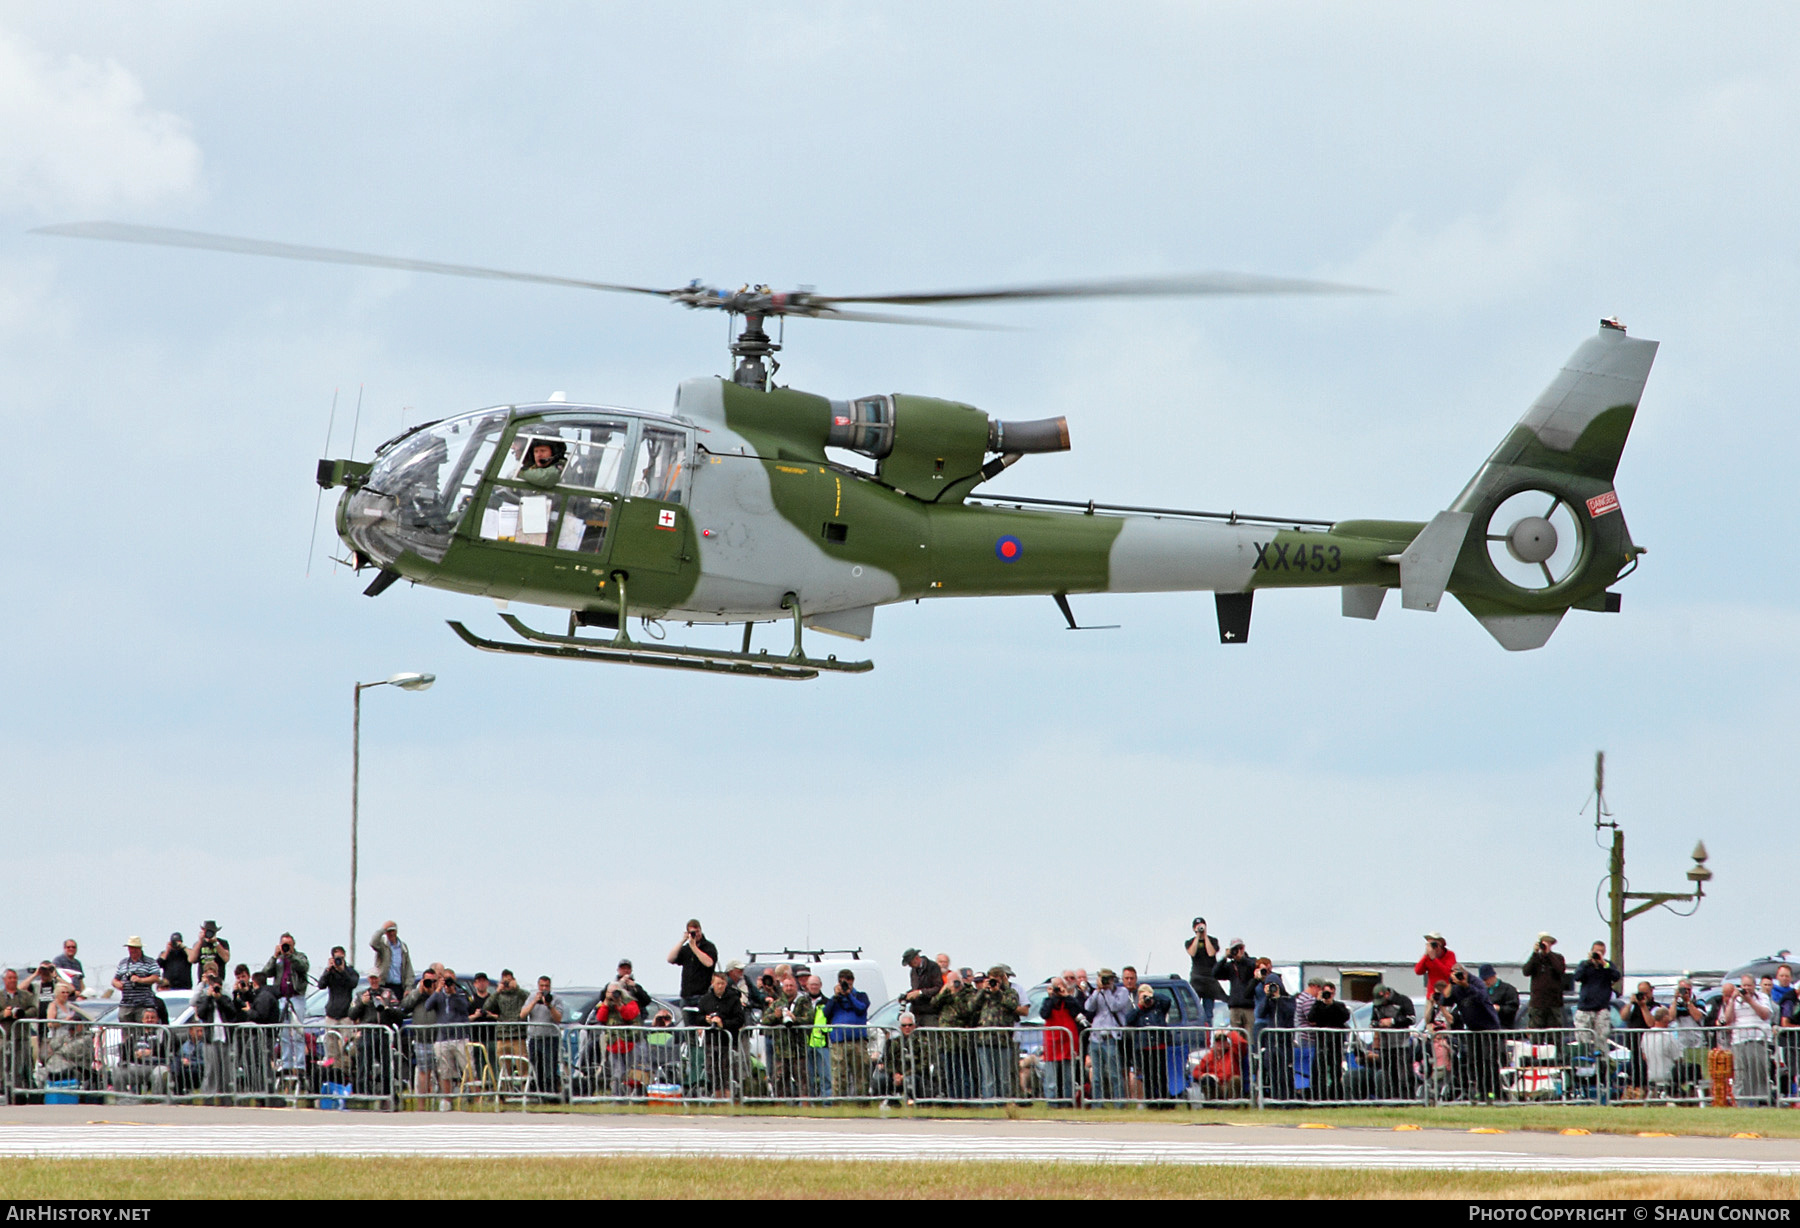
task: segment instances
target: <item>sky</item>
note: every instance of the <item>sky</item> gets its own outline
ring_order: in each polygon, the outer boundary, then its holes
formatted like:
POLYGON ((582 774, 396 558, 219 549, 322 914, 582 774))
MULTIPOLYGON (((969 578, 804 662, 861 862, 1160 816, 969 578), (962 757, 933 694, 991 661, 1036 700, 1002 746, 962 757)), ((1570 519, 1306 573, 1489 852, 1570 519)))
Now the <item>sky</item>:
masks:
POLYGON ((649 969, 697 915, 722 950, 861 946, 897 984, 908 945, 1039 975, 1073 964, 1179 970, 1192 916, 1278 960, 1413 958, 1432 929, 1468 958, 1521 959, 1540 928, 1577 948, 1600 934, 1591 758, 1604 748, 1634 890, 1680 890, 1698 837, 1717 876, 1695 917, 1653 912, 1627 927, 1632 968, 1724 968, 1787 945, 1798 631, 1790 485, 1798 361, 1785 315, 1800 289, 1800 13, 1777 6, 1170 4, 689 4, 0 4, 0 415, 10 440, 0 611, 0 791, 16 882, 0 906, 0 959, 33 960, 73 934, 93 966, 213 918, 248 957, 291 929, 314 956, 347 937, 351 687, 407 669, 437 673, 432 691, 364 694, 359 947, 390 916, 421 958, 595 984, 623 954, 649 969), (1067 415, 1074 451, 1026 460, 994 485, 1006 493, 1327 518, 1428 518, 1446 504, 1602 315, 1663 343, 1616 484, 1634 539, 1650 549, 1614 617, 1572 612, 1543 651, 1506 654, 1458 607, 1344 620, 1333 590, 1263 594, 1248 645, 1222 647, 1206 594, 1082 597, 1077 615, 1122 629, 1070 634, 1047 599, 950 600, 878 610, 870 673, 795 685, 494 657, 460 645, 444 620, 499 631, 488 602, 402 585, 369 601, 322 526, 307 571, 319 456, 358 457, 412 422, 548 395, 665 410, 680 379, 726 371, 723 321, 632 297, 42 237, 32 227, 100 218, 647 285, 764 283, 854 294, 1219 269, 1378 286, 1382 297, 995 306, 964 311, 1007 332, 794 323, 779 381, 835 397, 897 390, 966 400, 1003 419, 1067 415))

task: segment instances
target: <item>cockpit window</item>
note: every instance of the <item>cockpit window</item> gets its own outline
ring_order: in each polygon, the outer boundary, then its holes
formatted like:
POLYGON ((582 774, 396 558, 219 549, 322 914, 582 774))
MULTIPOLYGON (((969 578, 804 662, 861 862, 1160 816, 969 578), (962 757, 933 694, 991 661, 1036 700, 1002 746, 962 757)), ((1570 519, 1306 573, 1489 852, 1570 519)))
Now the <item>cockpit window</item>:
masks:
POLYGON ((632 496, 680 504, 685 476, 685 437, 677 432, 647 427, 638 448, 636 459, 632 467, 632 496))
POLYGON ((561 471, 557 485, 589 490, 620 492, 628 430, 626 421, 558 415, 522 424, 496 477, 503 481, 519 480, 521 468, 529 464, 533 448, 539 444, 550 444, 553 458, 561 471))
POLYGON ((369 557, 389 561, 408 550, 434 562, 443 560, 453 529, 466 512, 508 416, 504 409, 461 416, 428 426, 403 437, 378 456, 362 489, 351 495, 348 520, 353 542, 369 557))

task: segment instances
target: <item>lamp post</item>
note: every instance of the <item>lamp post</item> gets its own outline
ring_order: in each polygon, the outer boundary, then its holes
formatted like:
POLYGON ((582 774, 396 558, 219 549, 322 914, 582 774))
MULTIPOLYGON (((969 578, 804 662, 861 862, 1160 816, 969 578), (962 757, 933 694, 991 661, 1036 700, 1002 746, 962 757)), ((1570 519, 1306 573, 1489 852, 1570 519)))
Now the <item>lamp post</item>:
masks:
POLYGON ((1712 872, 1704 866, 1709 857, 1703 841, 1698 841, 1691 855, 1694 865, 1685 876, 1694 884, 1691 892, 1632 892, 1626 890, 1624 840, 1622 828, 1611 817, 1604 804, 1604 752, 1597 752, 1595 769, 1596 833, 1602 826, 1613 828, 1609 865, 1609 911, 1610 935, 1609 954, 1621 971, 1625 970, 1624 947, 1624 922, 1655 907, 1692 899, 1696 910, 1704 894, 1704 884, 1712 878, 1712 872), (1640 901, 1634 906, 1627 907, 1627 901, 1640 901))
POLYGON ((386 685, 391 685, 406 691, 425 691, 435 683, 435 675, 430 673, 402 672, 380 681, 355 684, 353 700, 353 748, 350 846, 351 856, 350 879, 350 935, 347 950, 356 951, 356 923, 358 862, 358 831, 360 756, 360 713, 361 695, 364 690, 386 685))

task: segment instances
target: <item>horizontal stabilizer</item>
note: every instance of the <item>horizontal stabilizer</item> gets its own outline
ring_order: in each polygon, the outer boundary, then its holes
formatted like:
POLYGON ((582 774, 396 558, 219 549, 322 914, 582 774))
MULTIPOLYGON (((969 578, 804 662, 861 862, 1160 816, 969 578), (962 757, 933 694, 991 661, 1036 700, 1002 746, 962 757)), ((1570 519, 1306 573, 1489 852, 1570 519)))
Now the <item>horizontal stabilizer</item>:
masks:
POLYGON ((1471 512, 1443 511, 1433 518, 1399 558, 1403 608, 1435 611, 1439 605, 1472 520, 1471 512))
POLYGON ((1387 589, 1381 586, 1344 586, 1341 591, 1343 616, 1371 620, 1376 619, 1383 605, 1387 589))

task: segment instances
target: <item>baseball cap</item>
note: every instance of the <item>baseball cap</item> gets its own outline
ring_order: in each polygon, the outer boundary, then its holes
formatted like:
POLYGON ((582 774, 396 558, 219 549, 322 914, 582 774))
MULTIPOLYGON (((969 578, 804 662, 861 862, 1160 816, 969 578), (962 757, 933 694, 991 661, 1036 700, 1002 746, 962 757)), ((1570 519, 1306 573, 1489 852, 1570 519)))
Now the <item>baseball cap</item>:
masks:
POLYGON ((1491 976, 1496 976, 1496 970, 1493 965, 1485 963, 1479 966, 1477 974, 1479 978, 1484 980, 1491 976))
POLYGON ((1196 916, 1192 921, 1192 925, 1197 926, 1206 924, 1205 918, 1196 916))
POLYGON ((628 958, 621 958, 618 962, 617 967, 622 968, 632 968, 633 966, 632 960, 628 958))
POLYGON ((732 959, 725 964, 725 969, 727 972, 735 970, 740 971, 744 970, 746 966, 744 961, 740 959, 732 959))

